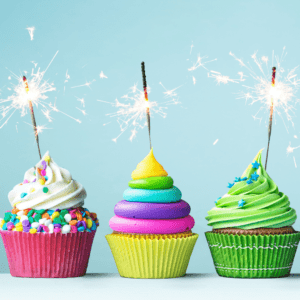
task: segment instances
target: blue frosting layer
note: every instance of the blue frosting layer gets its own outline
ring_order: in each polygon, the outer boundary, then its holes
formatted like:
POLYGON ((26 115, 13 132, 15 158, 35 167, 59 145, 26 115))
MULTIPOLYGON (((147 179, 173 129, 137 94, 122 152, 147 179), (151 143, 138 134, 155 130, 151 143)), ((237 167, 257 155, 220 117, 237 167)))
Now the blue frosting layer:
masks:
POLYGON ((173 186, 173 187, 169 189, 157 190, 137 189, 129 188, 124 191, 123 195, 123 199, 134 202, 139 202, 160 203, 165 203, 176 202, 181 200, 182 194, 180 190, 177 187, 173 186))

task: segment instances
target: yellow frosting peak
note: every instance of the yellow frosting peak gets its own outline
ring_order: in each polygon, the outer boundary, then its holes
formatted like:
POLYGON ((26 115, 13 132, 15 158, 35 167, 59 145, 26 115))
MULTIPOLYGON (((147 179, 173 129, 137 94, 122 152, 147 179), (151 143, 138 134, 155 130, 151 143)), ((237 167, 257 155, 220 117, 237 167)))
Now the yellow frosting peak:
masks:
POLYGON ((131 175, 133 180, 141 179, 144 178, 153 177, 168 176, 168 174, 164 169, 161 164, 158 163, 154 156, 153 152, 153 148, 152 148, 147 156, 139 163, 134 171, 133 171, 131 175))

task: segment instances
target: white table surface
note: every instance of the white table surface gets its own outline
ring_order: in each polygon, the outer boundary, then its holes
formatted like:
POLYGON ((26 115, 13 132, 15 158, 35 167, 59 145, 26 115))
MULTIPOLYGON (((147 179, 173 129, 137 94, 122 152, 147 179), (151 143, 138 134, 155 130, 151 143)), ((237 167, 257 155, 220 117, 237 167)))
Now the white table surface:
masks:
POLYGON ((182 299, 233 300, 237 299, 241 300, 248 299, 276 299, 285 300, 300 299, 300 274, 294 274, 287 278, 271 279, 238 279, 224 278, 214 274, 188 274, 184 277, 173 279, 132 279, 122 278, 117 274, 87 274, 86 276, 78 278, 56 279, 43 279, 15 278, 8 274, 0 274, 0 299, 3 300, 51 299, 56 300, 82 299, 86 300, 93 299, 123 299, 156 300, 163 299, 170 300, 182 299))

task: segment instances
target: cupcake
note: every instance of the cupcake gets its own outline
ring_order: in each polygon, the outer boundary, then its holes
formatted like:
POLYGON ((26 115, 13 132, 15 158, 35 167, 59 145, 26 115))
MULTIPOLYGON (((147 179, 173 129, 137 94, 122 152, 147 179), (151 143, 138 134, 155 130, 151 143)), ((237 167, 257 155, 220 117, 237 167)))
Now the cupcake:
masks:
POLYGON ((208 224, 214 228, 211 232, 206 232, 206 236, 216 270, 219 275, 227 277, 258 278, 285 277, 289 275, 300 238, 300 233, 294 230, 292 226, 297 218, 295 210, 290 207, 289 199, 284 193, 280 192, 277 186, 267 173, 261 162, 261 150, 251 163, 241 177, 236 177, 233 183, 228 184, 229 191, 224 196, 217 199, 215 207, 209 211, 207 216, 208 224))
POLYGON ((193 218, 190 214, 190 208, 189 204, 181 199, 182 193, 177 187, 173 186, 173 180, 164 169, 156 160, 152 149, 144 160, 138 164, 136 169, 132 174, 132 179, 129 183, 129 187, 123 194, 123 200, 117 203, 114 209, 115 215, 109 222, 110 227, 114 232, 105 236, 110 247, 120 275, 123 277, 134 278, 171 278, 184 276, 195 244, 198 236, 191 231, 195 223, 193 218))
POLYGON ((42 277, 49 278, 76 277, 85 275, 96 229, 99 224, 96 214, 83 207, 86 194, 84 187, 78 182, 73 180, 69 171, 58 166, 52 159, 47 152, 39 163, 25 173, 23 182, 15 186, 8 196, 13 209, 6 212, 4 218, 0 218, 0 231, 4 244, 8 260, 11 275, 18 277, 42 277))

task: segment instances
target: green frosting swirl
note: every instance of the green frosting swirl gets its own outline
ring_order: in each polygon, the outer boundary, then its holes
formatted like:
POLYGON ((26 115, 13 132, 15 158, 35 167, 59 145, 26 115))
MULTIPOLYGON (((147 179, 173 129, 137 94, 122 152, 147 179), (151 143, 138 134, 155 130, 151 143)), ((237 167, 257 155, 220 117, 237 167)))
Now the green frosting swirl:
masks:
POLYGON ((262 164, 261 159, 261 149, 253 161, 254 165, 250 164, 243 174, 241 178, 236 178, 235 183, 223 197, 217 200, 216 207, 209 211, 207 216, 208 224, 215 229, 232 227, 244 229, 267 228, 278 228, 286 226, 290 226, 294 224, 297 217, 294 209, 290 207, 290 203, 288 197, 283 193, 279 191, 277 186, 267 173, 262 164))
POLYGON ((152 190, 159 189, 168 189, 173 187, 173 179, 169 176, 165 176, 161 177, 152 177, 134 180, 131 180, 129 183, 129 187, 139 189, 148 189, 152 190))

